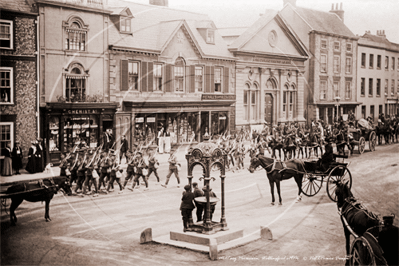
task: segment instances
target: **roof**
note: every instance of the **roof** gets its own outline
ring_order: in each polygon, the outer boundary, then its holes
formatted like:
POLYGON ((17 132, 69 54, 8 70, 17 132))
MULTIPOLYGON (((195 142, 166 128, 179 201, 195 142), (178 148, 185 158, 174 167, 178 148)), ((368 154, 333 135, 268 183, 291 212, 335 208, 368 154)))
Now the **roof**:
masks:
POLYGON ((37 11, 29 4, 27 0, 1 0, 0 3, 0 10, 6 10, 32 14, 33 13, 37 13, 37 11))
POLYGON ((309 25, 313 30, 323 32, 330 33, 342 36, 357 38, 352 32, 335 13, 328 12, 322 11, 306 8, 298 7, 294 7, 290 4, 287 4, 285 8, 290 7, 294 9, 309 25))
POLYGON ((387 49, 399 51, 399 44, 397 43, 390 42, 386 37, 387 36, 375 35, 371 34, 370 32, 366 32, 358 41, 359 45, 365 44, 369 44, 369 42, 373 42, 377 44, 377 45, 387 49))
POLYGON ((108 10, 112 11, 111 15, 119 15, 132 17, 131 10, 130 12, 129 8, 125 7, 107 7, 108 10))
POLYGON ((114 24, 110 26, 109 41, 112 46, 151 51, 157 53, 161 53, 167 46, 171 39, 181 27, 185 27, 187 31, 203 57, 218 58, 235 59, 229 51, 226 44, 213 23, 207 15, 185 11, 173 9, 161 6, 147 5, 118 0, 118 6, 124 5, 129 8, 135 18, 132 21, 132 35, 120 33, 114 24), (201 35, 198 29, 206 26, 215 29, 215 44, 207 44, 201 35))
POLYGON ((243 33, 249 28, 247 27, 231 27, 227 28, 218 28, 219 33, 222 37, 239 36, 243 33))

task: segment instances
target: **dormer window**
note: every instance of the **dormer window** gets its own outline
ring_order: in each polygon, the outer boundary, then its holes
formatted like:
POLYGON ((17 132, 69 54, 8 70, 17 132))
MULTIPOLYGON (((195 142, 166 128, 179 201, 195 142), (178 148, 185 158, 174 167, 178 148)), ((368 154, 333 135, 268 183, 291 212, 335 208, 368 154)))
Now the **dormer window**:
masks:
POLYGON ((215 31, 212 29, 207 29, 207 35, 206 42, 209 44, 214 44, 215 42, 215 31))
POLYGON ((131 19, 129 18, 125 18, 121 17, 120 20, 120 31, 122 32, 126 32, 130 33, 131 31, 131 19))

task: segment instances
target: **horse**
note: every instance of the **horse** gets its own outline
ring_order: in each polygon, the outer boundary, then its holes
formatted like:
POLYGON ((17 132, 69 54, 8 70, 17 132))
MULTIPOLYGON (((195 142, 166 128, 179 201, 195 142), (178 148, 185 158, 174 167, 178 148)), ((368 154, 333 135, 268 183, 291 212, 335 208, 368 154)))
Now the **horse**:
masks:
POLYGON ((281 161, 281 152, 283 149, 283 155, 284 157, 284 152, 283 148, 284 148, 283 142, 281 140, 277 140, 277 139, 273 137, 268 144, 272 151, 272 158, 273 158, 277 159, 276 150, 279 152, 279 157, 281 161))
MULTIPOLYGON (((390 224, 386 224, 380 233, 373 234, 372 232, 380 232, 379 227, 382 224, 378 216, 373 213, 368 211, 365 207, 354 198, 347 184, 349 184, 338 181, 335 193, 337 197, 337 206, 341 216, 341 221, 343 225, 346 243, 346 252, 349 258, 350 241, 350 231, 347 226, 357 235, 365 238, 371 246, 375 255, 376 263, 378 265, 398 265, 398 228, 390 224), (397 248, 392 249, 392 246, 397 248), (376 240, 378 237, 378 243, 376 240)), ((359 253, 358 257, 350 257, 353 260, 361 260, 361 263, 369 265, 369 262, 362 261, 366 257, 359 253)))
POLYGON ((45 218, 46 222, 51 221, 49 214, 49 205, 51 200, 58 190, 63 189, 66 194, 71 193, 71 189, 67 181, 67 176, 59 176, 40 180, 36 183, 32 184, 32 182, 28 183, 20 183, 12 186, 7 189, 6 193, 10 195, 11 200, 10 211, 10 220, 12 225, 16 225, 17 219, 15 211, 21 203, 25 200, 31 202, 35 202, 44 201, 46 205, 45 206, 45 218))
POLYGON ((272 198, 272 204, 273 206, 275 201, 274 192, 274 184, 276 183, 277 190, 279 198, 279 205, 282 205, 282 200, 280 190, 280 181, 288 179, 294 177, 296 183, 298 187, 298 192, 297 201, 301 201, 301 194, 302 190, 301 188, 303 175, 305 171, 302 161, 296 159, 284 162, 274 160, 276 159, 266 157, 259 154, 250 160, 250 165, 248 169, 250 173, 253 173, 258 166, 262 166, 266 171, 270 186, 272 198))
POLYGON ((294 137, 295 136, 289 135, 287 137, 286 135, 284 142, 283 140, 284 146, 283 151, 284 149, 284 155, 285 159, 294 159, 296 156, 296 150, 297 146, 294 137))

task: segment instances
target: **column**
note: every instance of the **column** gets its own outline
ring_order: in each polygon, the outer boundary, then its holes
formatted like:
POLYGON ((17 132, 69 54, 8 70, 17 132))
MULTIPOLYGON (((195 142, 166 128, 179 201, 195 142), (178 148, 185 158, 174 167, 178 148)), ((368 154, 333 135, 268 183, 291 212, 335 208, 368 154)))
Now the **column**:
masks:
POLYGON ((305 99, 304 98, 305 82, 304 71, 297 71, 297 96, 296 107, 297 121, 305 121, 304 114, 304 103, 305 99))

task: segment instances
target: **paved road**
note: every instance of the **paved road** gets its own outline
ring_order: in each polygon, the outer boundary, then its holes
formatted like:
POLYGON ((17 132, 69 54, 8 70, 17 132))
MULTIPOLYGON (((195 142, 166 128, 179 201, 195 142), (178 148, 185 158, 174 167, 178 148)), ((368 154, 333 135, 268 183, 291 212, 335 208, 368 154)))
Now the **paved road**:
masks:
MULTIPOLYGON (((273 233, 274 241, 260 240, 241 247, 221 252, 219 261, 210 262, 206 254, 155 244, 139 245, 139 234, 146 228, 152 227, 154 236, 166 235, 170 230, 182 230, 181 216, 178 210, 182 189, 176 187, 176 181, 173 176, 168 189, 155 184, 155 177, 150 178, 150 190, 127 191, 119 196, 116 192, 96 198, 65 197, 57 193, 51 204, 50 214, 53 222, 48 223, 44 222, 44 204, 24 202, 17 210, 18 222, 17 226, 11 228, 8 217, 3 210, 1 218, 1 253, 2 265, 143 265, 300 265, 344 265, 341 259, 345 254, 343 229, 334 203, 329 200, 324 187, 316 196, 309 198, 305 196, 300 203, 295 203, 297 188, 293 179, 282 182, 283 205, 270 206, 271 200, 268 183, 264 170, 251 174, 246 171, 235 173, 228 172, 226 183, 226 215, 228 224, 231 229, 244 228, 246 234, 256 233, 260 226, 269 226, 273 233)), ((378 146, 376 151, 372 153, 367 152, 360 156, 356 154, 349 159, 353 180, 353 194, 361 200, 370 210, 383 214, 395 213, 399 215, 398 184, 399 144, 387 146, 378 146)), ((220 196, 220 185, 218 180, 211 184, 216 193, 220 196)), ((186 181, 185 176, 186 170, 184 165, 181 174, 182 183, 186 181)), ((163 181, 166 174, 166 165, 160 168, 163 181)), ((200 177, 200 169, 196 169, 194 176, 200 177)), ((217 208, 214 218, 220 217, 220 212, 217 208)))

